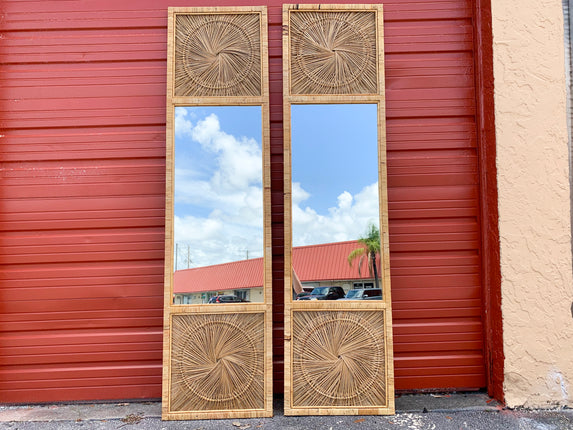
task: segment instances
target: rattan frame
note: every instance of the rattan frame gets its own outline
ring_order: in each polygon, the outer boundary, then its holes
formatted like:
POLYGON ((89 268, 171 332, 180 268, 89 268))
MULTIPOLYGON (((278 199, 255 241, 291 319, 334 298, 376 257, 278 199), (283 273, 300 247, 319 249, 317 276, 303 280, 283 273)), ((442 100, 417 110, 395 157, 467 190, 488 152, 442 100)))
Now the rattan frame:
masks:
MULTIPOLYGON (((285 214, 284 247, 285 347, 285 415, 366 415, 393 414, 395 410, 390 278, 386 152, 383 26, 383 14, 382 5, 283 5, 283 100, 284 122, 284 202, 285 214), (343 104, 371 103, 378 105, 378 150, 382 281, 383 301, 292 301, 292 193, 291 138, 291 104, 343 104), (318 401, 308 400, 308 392, 315 389, 312 384, 299 377, 301 353, 305 349, 298 344, 307 341, 294 329, 296 320, 303 318, 307 325, 317 318, 329 315, 335 320, 364 321, 363 315, 370 317, 372 313, 381 315, 383 326, 379 339, 383 354, 383 386, 384 400, 370 400, 369 394, 348 396, 352 400, 318 401), (368 12, 374 14, 375 32, 374 38, 375 58, 373 65, 375 69, 376 83, 357 84, 341 82, 336 84, 340 90, 326 87, 328 76, 316 78, 317 85, 292 85, 297 79, 292 77, 299 71, 292 70, 303 62, 293 58, 291 43, 300 43, 292 40, 293 35, 292 18, 297 14, 308 13, 340 13, 343 17, 368 12)), ((350 71, 349 81, 359 74, 350 71)), ((318 58, 307 52, 311 56, 309 63, 318 58)), ((364 327, 369 331, 371 326, 365 323, 364 327)), ((372 68, 372 62, 367 58, 368 65, 372 68)), ((312 71, 306 70, 307 79, 312 71)), ((331 322, 326 320, 323 325, 331 322)))
MULTIPOLYGON (((272 394, 272 316, 270 185, 270 150, 267 15, 266 7, 205 7, 201 8, 169 8, 168 15, 166 134, 166 194, 164 306, 162 419, 169 420, 268 417, 273 415, 272 394), (263 189, 264 239, 264 303, 202 305, 173 305, 173 250, 174 134, 174 112, 176 106, 260 106, 262 113, 263 189), (172 410, 172 393, 174 368, 172 343, 174 338, 173 318, 189 320, 183 326, 197 323, 202 327, 208 324, 221 324, 235 331, 241 329, 241 320, 257 322, 253 326, 256 333, 262 332, 262 339, 257 333, 255 353, 247 351, 246 356, 256 354, 258 363, 263 369, 257 369, 257 379, 262 373, 263 381, 255 384, 263 393, 255 393, 257 407, 245 407, 240 404, 241 397, 246 397, 242 388, 236 392, 239 406, 233 406, 236 402, 220 403, 231 406, 221 409, 199 406, 195 410, 182 407, 172 410), (235 82, 231 80, 223 82, 220 78, 203 86, 201 81, 206 75, 193 76, 194 81, 199 82, 199 89, 188 86, 185 80, 191 76, 181 78, 181 72, 176 78, 176 70, 182 70, 177 63, 176 44, 176 17, 189 16, 197 20, 214 17, 213 22, 223 18, 233 20, 238 32, 247 32, 241 25, 241 15, 258 17, 258 37, 247 36, 252 46, 259 50, 249 64, 253 66, 249 78, 261 80, 247 85, 236 85, 237 90, 230 88, 235 82), (262 320, 263 328, 258 325, 262 320), (204 88, 216 88, 213 91, 204 88)), ((187 341, 196 343, 198 339, 194 338, 187 341)), ((183 335, 191 336, 193 329, 183 335)))

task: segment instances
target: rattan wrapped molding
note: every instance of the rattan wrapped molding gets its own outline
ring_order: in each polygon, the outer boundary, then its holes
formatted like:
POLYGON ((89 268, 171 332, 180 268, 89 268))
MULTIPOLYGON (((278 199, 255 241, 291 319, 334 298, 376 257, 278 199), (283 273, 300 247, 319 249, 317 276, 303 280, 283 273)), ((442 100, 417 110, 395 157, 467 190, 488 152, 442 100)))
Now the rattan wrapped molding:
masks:
POLYGON ((294 311, 293 316, 293 407, 383 407, 387 405, 386 390, 384 328, 384 312, 378 311, 294 311))
POLYGON ((376 94, 378 89, 377 83, 376 50, 376 14, 372 11, 359 12, 355 11, 290 11, 290 49, 291 93, 303 95, 358 94, 376 94))
POLYGON ((175 73, 174 96, 261 96, 261 54, 260 15, 256 13, 245 13, 241 14, 176 14, 175 35, 175 73))
POLYGON ((234 314, 180 314, 172 316, 172 347, 170 412, 260 409, 264 409, 264 313, 238 313, 234 314))

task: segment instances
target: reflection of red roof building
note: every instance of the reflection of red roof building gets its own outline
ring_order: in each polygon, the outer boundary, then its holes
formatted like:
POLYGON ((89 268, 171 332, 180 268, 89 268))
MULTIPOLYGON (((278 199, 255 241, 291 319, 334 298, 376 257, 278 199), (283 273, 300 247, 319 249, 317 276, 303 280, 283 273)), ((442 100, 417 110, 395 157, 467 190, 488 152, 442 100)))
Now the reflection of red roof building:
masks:
POLYGON ((174 271, 174 277, 173 286, 175 294, 180 293, 215 291, 259 287, 263 285, 263 258, 257 258, 255 259, 245 260, 203 267, 174 271))
MULTIPOLYGON (((356 241, 340 242, 298 247, 293 248, 293 265, 301 282, 354 280, 371 278, 365 261, 362 267, 362 277, 358 272, 358 259, 350 267, 346 259, 352 250, 362 246, 356 241)), ((215 291, 261 287, 263 283, 263 258, 257 258, 228 263, 176 271, 174 275, 174 293, 180 293, 215 291)))
MULTIPOLYGON (((358 272, 358 259, 353 262, 352 267, 348 264, 347 257, 354 249, 364 246, 355 241, 347 241, 345 242, 340 242, 298 247, 293 248, 293 265, 301 282, 306 282, 326 280, 351 280, 372 278, 368 272, 366 261, 363 262, 362 269, 362 277, 358 272)), ((377 262, 379 268, 379 257, 377 262)))

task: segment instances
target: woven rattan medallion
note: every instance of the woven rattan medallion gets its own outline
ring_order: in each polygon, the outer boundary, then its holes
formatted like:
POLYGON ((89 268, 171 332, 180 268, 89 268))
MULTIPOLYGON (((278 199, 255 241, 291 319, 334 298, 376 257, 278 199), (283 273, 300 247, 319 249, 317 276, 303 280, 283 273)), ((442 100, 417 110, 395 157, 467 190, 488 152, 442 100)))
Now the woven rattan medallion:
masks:
POLYGON ((176 16, 175 49, 175 73, 174 96, 261 96, 261 58, 260 15, 256 13, 237 14, 182 14, 176 16))
POLYGON ((375 94, 377 90, 376 45, 376 16, 374 12, 340 11, 290 11, 290 44, 291 94, 375 94))
POLYGON ((379 311, 297 311, 293 313, 293 331, 293 407, 310 407, 381 406, 386 405, 385 374, 385 351, 383 335, 384 329, 384 313, 379 311))
POLYGON ((236 314, 185 314, 173 315, 171 383, 171 398, 170 411, 192 411, 256 409, 264 409, 264 347, 263 343, 264 313, 238 313, 236 314))

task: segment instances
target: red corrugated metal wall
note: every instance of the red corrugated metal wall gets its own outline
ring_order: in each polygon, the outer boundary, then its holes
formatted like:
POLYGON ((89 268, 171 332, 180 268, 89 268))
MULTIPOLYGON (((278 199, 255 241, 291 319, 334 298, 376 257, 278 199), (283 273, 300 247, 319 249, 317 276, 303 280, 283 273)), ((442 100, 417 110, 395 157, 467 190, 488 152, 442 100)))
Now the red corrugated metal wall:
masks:
MULTIPOLYGON (((269 5, 271 124, 275 385, 277 391, 282 391, 282 318, 283 210, 281 1, 81 0, 70 2, 4 0, 1 5, 0 84, 1 229, 0 338, 0 402, 35 402, 99 399, 158 398, 161 394, 161 377, 164 211, 166 27, 167 6, 269 5)), ((474 72, 473 5, 464 0, 394 0, 385 2, 385 29, 389 186, 396 373, 396 389, 477 388, 485 386, 480 265, 479 196, 474 72)))
POLYGON ((482 317, 482 286, 480 276, 479 177, 478 170, 473 25, 474 4, 469 1, 420 2, 385 4, 385 28, 389 209, 396 389, 477 388, 486 386, 482 317))

